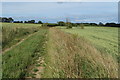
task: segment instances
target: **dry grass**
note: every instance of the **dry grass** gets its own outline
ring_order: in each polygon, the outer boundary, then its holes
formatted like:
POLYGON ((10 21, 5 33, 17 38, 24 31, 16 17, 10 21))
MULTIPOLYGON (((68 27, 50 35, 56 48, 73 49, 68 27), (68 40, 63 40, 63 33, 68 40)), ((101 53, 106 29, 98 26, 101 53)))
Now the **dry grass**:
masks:
POLYGON ((104 55, 102 52, 102 54, 96 49, 87 41, 84 38, 80 37, 80 38, 76 35, 78 34, 68 34, 57 29, 53 28, 51 28, 49 32, 49 38, 50 36, 48 43, 48 52, 46 62, 47 60, 46 67, 46 71, 44 77, 61 78, 117 78, 118 76, 118 64, 113 59, 110 55, 104 55))

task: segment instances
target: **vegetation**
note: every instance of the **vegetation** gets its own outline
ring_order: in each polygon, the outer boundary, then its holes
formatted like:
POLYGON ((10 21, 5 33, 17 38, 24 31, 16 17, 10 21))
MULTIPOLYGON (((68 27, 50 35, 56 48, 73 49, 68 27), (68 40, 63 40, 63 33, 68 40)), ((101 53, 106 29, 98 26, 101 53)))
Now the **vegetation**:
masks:
POLYGON ((81 29, 84 29, 84 24, 82 24, 80 25, 81 29))
MULTIPOLYGON (((102 26, 94 26, 97 25, 93 23, 89 24, 81 23, 77 23, 63 22, 61 21, 56 24, 57 23, 45 23, 39 22, 39 24, 30 24, 26 23, 27 24, 19 23, 2 23, 3 25, 1 26, 3 35, 1 34, 3 38, 2 45, 3 43, 3 52, 2 56, 3 78, 117 78, 118 76, 118 64, 117 60, 119 59, 118 50, 118 29, 116 26, 115 28, 111 27, 102 27, 103 23, 98 24, 102 26), (8 51, 4 52, 5 49, 9 49, 8 51), (85 25, 94 25, 89 27, 85 25), (60 26, 58 27, 54 28, 56 27, 54 26, 60 26), (12 46, 17 45, 14 47, 12 46), (68 29, 65 28, 67 27, 68 29)), ((36 21, 32 20, 32 23, 36 21)))
POLYGON ((98 26, 94 27, 90 26, 92 27, 85 27, 85 29, 84 30, 76 28, 75 28, 68 30, 64 28, 62 28, 63 31, 68 32, 74 34, 78 34, 80 36, 85 38, 93 44, 94 44, 94 45, 97 49, 103 53, 110 54, 111 55, 116 59, 117 56, 118 58, 118 28, 104 27, 96 27, 98 26))
POLYGON ((66 28, 68 29, 72 28, 72 24, 70 22, 66 22, 66 28))
POLYGON ((59 21, 58 24, 60 26, 65 26, 65 22, 61 21, 59 21))
MULTIPOLYGON (((22 78, 26 75, 27 69, 30 65, 34 64, 35 60, 38 58, 37 54, 38 52, 41 53, 43 52, 43 48, 42 47, 45 40, 45 36, 44 36, 46 33, 46 29, 40 29, 40 31, 39 31, 33 35, 32 35, 29 37, 24 41, 20 44, 14 48, 6 52, 1 56, 3 56, 2 58, 3 74, 3 78, 22 78)), ((31 29, 33 30, 32 26, 31 29)), ((16 26, 13 24, 12 24, 12 25, 16 26)), ((30 26, 30 25, 28 26, 29 28, 30 26)), ((26 27, 27 27, 27 26, 23 26, 26 27)), ((23 27, 22 29, 24 30, 23 27)), ((21 25, 22 27, 22 24, 21 25)), ((36 26, 37 28, 37 25, 36 26)))
POLYGON ((39 70, 35 68, 34 71, 35 72, 39 71, 39 70))
MULTIPOLYGON (((103 24, 101 21, 99 24, 95 23, 70 23, 69 25, 69 22, 60 21, 56 23, 49 23, 50 26, 49 27, 61 26, 68 26, 68 28, 72 28, 72 26, 76 27, 82 25, 80 24, 84 24, 86 26, 100 26, 113 27, 120 27, 120 24, 118 23, 109 23, 103 24), (67 24, 68 25, 66 25, 66 24, 67 24)), ((43 24, 43 22, 41 21, 36 22, 35 20, 30 20, 22 22, 24 21, 14 21, 14 19, 10 17, 11 18, 1 17, 0 18, 0 22, 13 23, 30 23, 34 24, 32 23, 36 24, 34 23, 43 24)))
MULTIPOLYGON (((113 78, 118 77, 117 71, 116 71, 118 68, 117 62, 109 55, 104 54, 99 51, 88 41, 82 37, 78 37, 78 35, 76 34, 67 34, 63 32, 58 29, 51 28, 49 32, 48 50, 48 52, 50 53, 46 54, 45 59, 46 57, 45 62, 46 62, 45 67, 46 67, 44 77, 47 78, 113 78), (107 67, 110 66, 112 67, 107 67)), ((67 29, 66 29, 66 30, 70 31, 67 29)))
POLYGON ((27 27, 22 27, 22 25, 20 24, 15 25, 17 24, 8 24, 10 23, 7 24, 3 23, 2 25, 5 27, 2 27, 2 49, 5 50, 5 49, 10 47, 20 41, 24 38, 30 34, 31 34, 38 31, 39 29, 40 28, 36 25, 33 26, 32 24, 33 27, 31 27, 28 25, 25 26, 27 27), (37 27, 34 27, 35 26, 37 27))

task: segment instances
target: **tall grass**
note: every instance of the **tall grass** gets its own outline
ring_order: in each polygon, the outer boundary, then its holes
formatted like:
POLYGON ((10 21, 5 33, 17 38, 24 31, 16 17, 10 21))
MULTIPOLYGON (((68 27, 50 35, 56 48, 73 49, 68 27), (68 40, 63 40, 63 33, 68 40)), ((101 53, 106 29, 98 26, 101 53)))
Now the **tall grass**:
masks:
POLYGON ((62 30, 69 33, 74 34, 78 34, 78 36, 83 37, 88 40, 102 53, 108 54, 113 56, 113 58, 117 60, 118 54, 118 28, 110 27, 100 27, 96 26, 96 27, 91 26, 87 27, 85 25, 85 29, 79 29, 74 27, 73 29, 68 30, 64 28, 60 29, 62 30))
POLYGON ((46 56, 46 69, 44 75, 45 79, 46 77, 49 78, 114 78, 118 77, 118 68, 117 61, 116 63, 110 55, 106 55, 102 54, 87 41, 83 38, 81 37, 79 38, 77 34, 71 35, 73 34, 67 34, 59 30, 52 28, 51 28, 49 32, 48 50, 48 54, 46 56))

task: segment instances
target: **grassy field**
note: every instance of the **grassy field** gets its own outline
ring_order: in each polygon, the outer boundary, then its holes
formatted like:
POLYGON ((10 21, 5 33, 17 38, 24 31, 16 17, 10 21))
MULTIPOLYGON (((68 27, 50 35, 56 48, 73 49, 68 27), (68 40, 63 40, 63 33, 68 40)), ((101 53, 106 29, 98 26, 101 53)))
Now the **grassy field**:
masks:
POLYGON ((8 77, 13 78, 17 78, 24 77, 25 75, 25 71, 27 68, 29 66, 34 63, 34 59, 37 57, 38 57, 36 53, 41 52, 42 52, 42 47, 44 40, 45 31, 43 30, 42 30, 38 32, 34 34, 34 35, 30 37, 22 43, 15 48, 9 51, 4 54, 3 55, 3 63, 2 61, 3 65, 3 77, 6 78, 8 77))
POLYGON ((91 27, 86 27, 83 29, 78 28, 80 27, 69 29, 65 29, 64 27, 54 28, 44 28, 39 24, 30 24, 10 23, 3 23, 2 28, 2 45, 3 50, 2 59, 2 68, 3 70, 2 74, 3 78, 114 78, 118 77, 118 65, 117 61, 118 55, 118 28, 102 27, 95 27, 89 26, 91 27))
MULTIPOLYGON (((22 38, 28 37, 27 36, 30 34, 34 32, 36 32, 36 33, 35 33, 29 37, 20 44, 10 50, 6 52, 2 55, 2 62, 3 74, 3 78, 22 78, 26 76, 27 74, 27 68, 33 64, 37 63, 34 61, 40 57, 44 50, 43 45, 43 44, 45 40, 45 36, 47 31, 46 29, 40 29, 36 27, 40 27, 38 25, 28 24, 29 25, 25 24, 24 26, 26 27, 24 27, 23 28, 23 24, 3 24, 3 30, 5 27, 6 32, 3 32, 3 36, 5 36, 6 35, 8 40, 9 38, 10 40, 11 38, 10 44, 13 39, 19 38, 23 37, 22 38), (18 30, 12 31, 12 29, 15 29, 18 28, 18 30), (18 35, 15 34, 16 31, 18 35), (12 38, 12 40, 11 37, 12 36, 15 38, 12 38), (24 34, 27 33, 28 33, 28 35, 24 34), (33 30, 37 30, 37 32, 36 31, 33 30), (20 27, 21 25, 22 27, 20 27), (8 34, 9 33, 11 34, 8 34), (38 54, 39 53, 41 54, 38 54)), ((15 45, 15 43, 12 43, 11 46, 15 45)), ((7 46, 9 44, 8 42, 8 44, 6 44, 7 46)), ((2 45, 6 46, 5 45, 5 44, 2 45)))
MULTIPOLYGON (((46 79, 46 77, 49 78, 49 77, 54 78, 113 78, 118 77, 118 72, 117 74, 118 67, 117 63, 113 58, 111 55, 107 55, 102 53, 95 48, 90 42, 82 37, 79 36, 75 34, 69 34, 62 31, 58 29, 52 28, 49 31, 48 51, 48 52, 46 56, 46 68, 44 76, 46 79)), ((68 31, 70 30, 69 28, 68 31)))
POLYGON ((20 41, 24 38, 30 34, 31 34, 38 31, 40 27, 40 24, 39 26, 34 24, 29 25, 31 24, 17 24, 11 23, 13 24, 8 23, 4 23, 1 25, 5 27, 2 27, 2 48, 3 52, 5 49, 10 47, 20 41))
POLYGON ((85 29, 76 28, 70 29, 68 29, 62 28, 63 31, 74 34, 78 34, 77 35, 82 37, 90 41, 97 49, 103 53, 109 54, 113 56, 114 58, 118 57, 118 28, 104 27, 95 27, 89 26, 91 27, 85 27, 85 29))

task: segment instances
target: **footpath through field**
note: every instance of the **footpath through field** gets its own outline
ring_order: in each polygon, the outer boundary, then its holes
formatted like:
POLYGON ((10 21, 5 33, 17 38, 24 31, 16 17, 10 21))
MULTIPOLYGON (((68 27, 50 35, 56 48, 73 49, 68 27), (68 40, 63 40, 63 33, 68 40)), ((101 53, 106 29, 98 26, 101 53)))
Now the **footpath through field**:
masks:
POLYGON ((45 46, 44 46, 46 39, 47 30, 45 29, 40 29, 39 31, 35 33, 28 36, 28 37, 24 39, 20 42, 15 45, 13 45, 15 46, 11 48, 4 53, 6 54, 2 54, 3 58, 2 56, 2 61, 3 65, 2 63, 3 69, 2 68, 3 72, 3 78, 17 78, 32 77, 41 77, 37 75, 41 75, 42 72, 38 73, 35 72, 39 72, 38 68, 39 66, 39 68, 42 67, 41 62, 43 60, 42 56, 43 57, 45 53, 45 46), (36 73, 36 74, 33 73, 29 74, 29 71, 32 71, 36 73), (32 67, 30 70, 29 67, 32 67))
POLYGON ((31 36, 36 34, 36 32, 31 34, 30 34, 26 37, 21 40, 17 43, 9 48, 8 48, 1 52, 4 53, 5 53, 10 50, 14 48, 20 44, 31 36))

